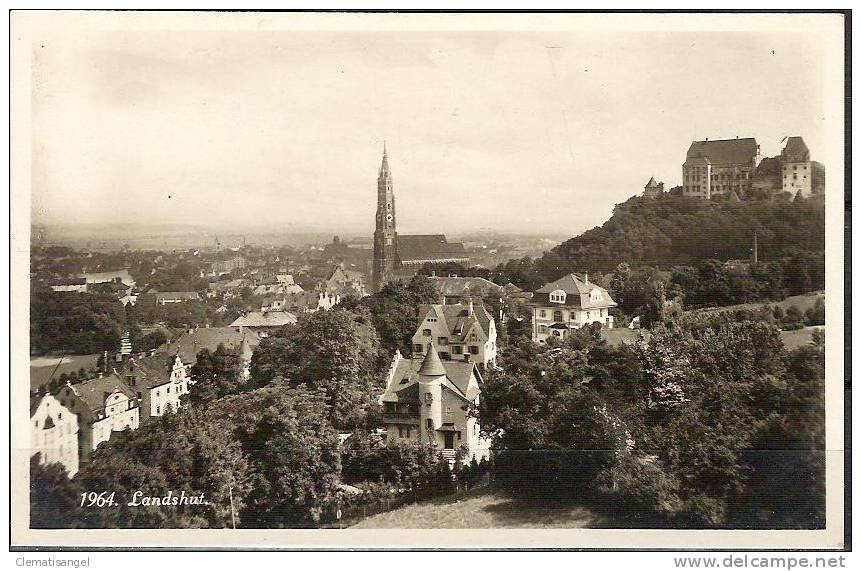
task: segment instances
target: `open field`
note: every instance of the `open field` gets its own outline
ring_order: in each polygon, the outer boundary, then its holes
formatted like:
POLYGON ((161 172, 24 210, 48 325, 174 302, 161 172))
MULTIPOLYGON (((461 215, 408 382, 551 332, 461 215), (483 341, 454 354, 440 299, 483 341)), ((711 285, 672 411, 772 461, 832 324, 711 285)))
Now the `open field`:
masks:
POLYGON ((824 291, 817 291, 804 294, 788 297, 781 301, 777 302, 759 302, 712 308, 698 310, 694 310, 693 313, 712 313, 728 311, 732 311, 740 309, 755 309, 767 305, 773 306, 777 305, 782 307, 784 311, 794 305, 803 313, 814 306, 816 301, 820 297, 824 299, 824 291))
POLYGON ((378 514, 362 521, 355 528, 446 528, 450 529, 469 528, 575 528, 610 527, 603 518, 584 506, 568 503, 515 499, 510 498, 500 491, 485 488, 468 493, 458 498, 451 496, 408 505, 389 512, 378 514))
POLYGON ((74 355, 35 357, 30 359, 30 386, 31 390, 38 390, 43 386, 48 384, 52 377, 56 378, 65 373, 77 372, 82 367, 87 370, 94 369, 99 357, 99 353, 87 355, 74 355))

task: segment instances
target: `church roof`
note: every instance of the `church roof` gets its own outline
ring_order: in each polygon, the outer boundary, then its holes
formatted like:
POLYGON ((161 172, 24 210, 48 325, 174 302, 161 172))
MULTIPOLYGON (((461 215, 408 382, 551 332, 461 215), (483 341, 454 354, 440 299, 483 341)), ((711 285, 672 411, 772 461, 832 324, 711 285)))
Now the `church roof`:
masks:
POLYGON ((437 235, 398 235, 397 242, 398 256, 402 262, 433 260, 437 259, 442 260, 456 258, 469 258, 462 243, 448 243, 445 235, 439 234, 437 235))
POLYGON ((446 370, 433 343, 431 343, 426 355, 419 370, 419 374, 423 376, 429 376, 434 377, 444 375, 446 374, 446 370))
POLYGON ((752 163, 756 157, 758 146, 754 138, 696 141, 692 142, 687 153, 687 159, 694 159, 703 158, 716 165, 731 164, 752 163))
POLYGON ((645 188, 656 188, 659 186, 657 182, 654 177, 651 177, 647 184, 646 184, 645 188))

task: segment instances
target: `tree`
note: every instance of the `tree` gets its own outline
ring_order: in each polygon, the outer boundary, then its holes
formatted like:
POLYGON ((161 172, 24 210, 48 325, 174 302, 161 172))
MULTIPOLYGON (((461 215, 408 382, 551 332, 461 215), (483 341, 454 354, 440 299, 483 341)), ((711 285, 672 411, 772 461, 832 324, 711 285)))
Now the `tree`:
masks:
POLYGON ((408 282, 396 282, 385 284, 380 291, 361 300, 361 305, 369 310, 373 325, 379 337, 382 348, 389 355, 399 349, 406 357, 412 354, 411 338, 415 331, 421 305, 439 303, 440 295, 432 281, 423 276, 417 275, 408 282))
POLYGON ((291 386, 306 384, 312 389, 324 391, 333 423, 340 429, 349 430, 358 426, 363 426, 376 403, 376 398, 382 391, 382 365, 379 342, 374 329, 364 321, 363 316, 341 309, 301 315, 297 324, 287 326, 283 330, 264 339, 255 351, 251 364, 251 377, 258 383, 265 384, 281 378, 291 386))
POLYGON ((189 401, 194 405, 205 404, 228 395, 237 393, 254 388, 253 384, 244 382, 241 377, 241 364, 238 356, 226 350, 223 345, 219 344, 215 351, 204 349, 199 352, 195 362, 190 371, 190 380, 194 382, 193 388, 189 393, 189 401))
POLYGON ((255 473, 246 488, 245 506, 240 512, 244 527, 259 528, 309 527, 318 524, 325 509, 334 500, 340 465, 338 450, 338 434, 330 423, 324 394, 309 391, 306 387, 291 388, 281 382, 241 395, 235 395, 222 400, 211 410, 223 418, 232 418, 236 426, 235 433, 255 473))
POLYGON ((63 466, 55 463, 44 465, 40 464, 39 454, 35 454, 30 460, 30 527, 36 529, 56 529, 70 527, 76 516, 82 490, 78 485, 69 481, 67 472, 63 466))

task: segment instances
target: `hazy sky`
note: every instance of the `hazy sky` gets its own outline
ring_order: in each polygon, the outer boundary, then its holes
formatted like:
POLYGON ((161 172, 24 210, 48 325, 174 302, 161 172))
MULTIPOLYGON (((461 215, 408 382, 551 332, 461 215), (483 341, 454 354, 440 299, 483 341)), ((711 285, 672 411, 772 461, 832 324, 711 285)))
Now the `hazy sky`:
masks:
POLYGON ((640 192, 651 175, 671 186, 679 184, 685 153, 692 139, 756 136, 765 157, 776 153, 782 136, 803 135, 814 156, 823 146, 822 52, 814 36, 796 33, 484 32, 439 32, 128 32, 56 33, 33 46, 33 221, 39 223, 100 222, 191 223, 236 229, 316 230, 372 233, 377 176, 383 140, 387 141, 396 197, 399 231, 406 233, 457 232, 487 228, 525 232, 578 232, 606 220, 614 204, 640 192))

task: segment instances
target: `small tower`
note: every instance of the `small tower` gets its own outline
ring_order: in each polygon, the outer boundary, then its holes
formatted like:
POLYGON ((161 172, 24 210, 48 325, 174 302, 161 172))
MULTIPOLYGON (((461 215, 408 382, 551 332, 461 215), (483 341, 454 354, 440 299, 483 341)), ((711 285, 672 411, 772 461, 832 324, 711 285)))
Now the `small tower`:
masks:
POLYGON ((433 343, 430 343, 427 353, 419 369, 419 405, 420 427, 420 443, 436 445, 436 430, 442 426, 442 383, 446 376, 446 371, 433 343))

